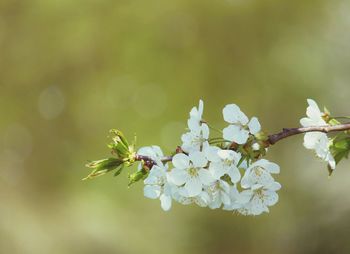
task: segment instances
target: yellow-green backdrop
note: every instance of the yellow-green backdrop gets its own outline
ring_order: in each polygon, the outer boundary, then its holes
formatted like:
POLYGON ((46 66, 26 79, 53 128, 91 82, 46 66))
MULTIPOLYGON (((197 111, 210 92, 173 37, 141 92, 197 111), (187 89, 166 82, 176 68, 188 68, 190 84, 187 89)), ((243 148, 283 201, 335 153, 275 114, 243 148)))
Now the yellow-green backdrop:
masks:
POLYGON ((338 115, 350 114, 349 102, 350 94, 350 20, 349 16, 350 2, 345 0, 286 1, 276 0, 147 0, 0 0, 0 253, 22 254, 103 253, 186 254, 225 253, 350 253, 350 177, 349 162, 343 162, 329 180, 324 164, 303 148, 301 136, 288 139, 271 148, 267 158, 282 166, 278 180, 284 186, 280 192, 280 202, 267 214, 257 217, 245 217, 222 211, 176 205, 167 213, 160 210, 159 202, 143 198, 142 183, 127 189, 127 171, 117 178, 105 176, 93 181, 80 181, 89 171, 83 166, 88 159, 99 159, 108 155, 107 138, 109 128, 121 128, 130 139, 137 133, 139 146, 157 144, 169 153, 179 144, 189 111, 202 98, 205 102, 205 118, 220 128, 224 126, 221 110, 226 103, 237 103, 250 116, 258 116, 264 129, 271 134, 285 127, 296 127, 305 112, 307 98, 313 98, 338 115))

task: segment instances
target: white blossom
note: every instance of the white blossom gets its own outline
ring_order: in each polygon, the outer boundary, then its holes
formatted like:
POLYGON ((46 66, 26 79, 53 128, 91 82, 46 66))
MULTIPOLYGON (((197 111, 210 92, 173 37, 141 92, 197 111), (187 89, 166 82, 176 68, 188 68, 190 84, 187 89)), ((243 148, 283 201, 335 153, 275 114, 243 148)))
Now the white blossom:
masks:
POLYGON ((195 151, 200 151, 200 150, 204 144, 205 146, 208 142, 209 134, 209 128, 207 124, 202 122, 202 118, 204 105, 202 100, 200 100, 198 108, 194 106, 190 112, 190 117, 188 120, 188 124, 189 132, 186 133, 182 135, 181 139, 183 143, 181 147, 183 151, 187 152, 187 153, 195 151))
POLYGON ((145 186, 144 189, 144 193, 145 197, 153 199, 159 198, 161 202, 161 206, 163 210, 167 211, 170 210, 172 203, 172 194, 173 190, 172 189, 176 186, 172 186, 167 180, 167 167, 162 166, 154 165, 151 170, 148 176, 144 181, 145 186))
POLYGON ((191 152, 188 156, 182 153, 174 155, 172 162, 175 168, 171 170, 168 176, 169 181, 180 187, 184 186, 180 191, 182 190, 182 195, 190 197, 195 197, 201 193, 204 185, 210 185, 215 180, 207 169, 203 168, 207 166, 208 162, 203 152, 191 152))
POLYGON ((222 180, 217 180, 219 181, 216 181, 205 189, 205 190, 209 195, 210 199, 210 203, 208 204, 209 208, 214 209, 220 208, 222 205, 227 206, 231 205, 230 190, 231 190, 230 186, 227 182, 222 180))
MULTIPOLYGON (((326 133, 320 132, 307 132, 304 137, 304 147, 311 150, 314 150, 317 156, 327 162, 332 169, 335 169, 336 164, 335 160, 330 151, 329 148, 332 143, 328 137, 326 133)), ((308 99, 307 101, 309 105, 307 108, 306 113, 307 117, 301 119, 300 122, 303 127, 318 126, 328 126, 328 125, 323 118, 325 116, 325 112, 321 112, 316 102, 312 99, 308 99)))
POLYGON ((232 185, 234 186, 230 186, 229 196, 230 200, 230 203, 228 204, 224 204, 223 209, 224 210, 229 211, 233 211, 243 207, 243 204, 238 202, 239 200, 240 202, 240 194, 238 190, 236 185, 232 185))
MULTIPOLYGON (((164 156, 164 155, 160 147, 158 146, 145 146, 147 147, 142 147, 138 150, 137 154, 139 155, 146 156, 150 158, 155 161, 158 165, 162 164, 161 160, 164 156)), ((141 167, 141 163, 139 166, 139 170, 141 167)))
POLYGON ((272 178, 271 174, 278 174, 280 171, 280 167, 276 164, 269 161, 265 159, 260 159, 249 166, 245 172, 245 173, 241 180, 241 184, 242 188, 251 188, 252 186, 257 184, 268 185, 274 181, 273 176, 272 178))
POLYGON ((237 166, 241 158, 241 154, 231 150, 223 150, 217 147, 211 146, 205 150, 207 158, 211 162, 209 166, 209 170, 213 177, 218 180, 226 174, 230 176, 232 183, 236 183, 240 180, 241 176, 239 170, 237 166))
POLYGON ((173 194, 173 198, 178 202, 184 205, 187 205, 195 203, 196 204, 201 207, 207 207, 211 200, 208 193, 204 191, 201 191, 197 196, 191 197, 190 198, 187 194, 186 196, 182 195, 181 194, 180 192, 176 192, 173 194))
POLYGON ((254 117, 249 121, 248 117, 244 114, 236 104, 230 104, 225 106, 223 110, 223 114, 224 120, 230 124, 230 125, 223 130, 223 139, 240 144, 245 144, 249 138, 249 134, 254 135, 261 131, 261 126, 257 118, 254 117))
POLYGON ((246 215, 259 215, 264 212, 269 212, 269 206, 275 205, 278 201, 278 194, 275 192, 281 188, 280 184, 276 182, 272 182, 267 185, 258 184, 252 185, 251 189, 242 191, 239 195, 237 202, 242 206, 238 210, 241 214, 246 215))

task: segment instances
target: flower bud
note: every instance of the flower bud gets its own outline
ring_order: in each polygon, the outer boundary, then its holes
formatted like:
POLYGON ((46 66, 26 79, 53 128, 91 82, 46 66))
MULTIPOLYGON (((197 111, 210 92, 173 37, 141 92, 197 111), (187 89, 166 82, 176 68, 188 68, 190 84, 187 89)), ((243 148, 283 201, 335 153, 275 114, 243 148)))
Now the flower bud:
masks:
POLYGON ((117 169, 121 166, 122 166, 124 162, 122 160, 115 158, 106 158, 108 159, 104 159, 90 162, 91 163, 86 164, 86 167, 91 168, 94 170, 86 177, 82 180, 90 179, 103 175, 113 170, 117 169))
POLYGON ((130 186, 135 183, 143 179, 147 176, 147 171, 144 169, 142 169, 138 171, 129 175, 129 182, 128 186, 130 186))
POLYGON ((113 153, 120 159, 123 160, 126 165, 130 166, 135 160, 135 156, 136 154, 134 150, 134 145, 129 145, 129 143, 121 131, 114 129, 113 129, 109 132, 115 136, 111 139, 114 141, 107 146, 112 149, 113 153))

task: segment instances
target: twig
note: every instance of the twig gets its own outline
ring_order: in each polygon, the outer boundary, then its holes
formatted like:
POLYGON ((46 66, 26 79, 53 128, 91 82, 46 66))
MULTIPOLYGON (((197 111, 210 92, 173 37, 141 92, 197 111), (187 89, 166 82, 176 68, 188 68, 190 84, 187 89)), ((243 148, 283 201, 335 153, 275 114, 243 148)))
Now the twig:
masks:
POLYGON ((313 126, 309 127, 291 128, 285 128, 280 132, 276 134, 269 135, 268 140, 269 145, 273 145, 279 141, 285 138, 299 134, 310 132, 321 132, 326 133, 339 131, 343 131, 350 130, 350 123, 344 123, 346 124, 341 124, 333 126, 313 126))

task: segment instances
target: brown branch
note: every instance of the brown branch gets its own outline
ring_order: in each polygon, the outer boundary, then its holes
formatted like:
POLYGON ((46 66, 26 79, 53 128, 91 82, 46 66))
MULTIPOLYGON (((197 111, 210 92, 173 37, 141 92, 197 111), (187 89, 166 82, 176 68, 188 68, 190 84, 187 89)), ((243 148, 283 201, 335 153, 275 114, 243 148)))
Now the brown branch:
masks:
POLYGON ((339 131, 343 131, 350 130, 350 123, 344 123, 346 124, 341 124, 333 126, 313 126, 309 127, 291 128, 284 128, 281 132, 274 134, 268 136, 268 141, 269 145, 273 145, 279 141, 285 138, 299 134, 311 132, 321 132, 326 133, 339 131))
MULTIPOLYGON (((311 132, 321 132, 326 133, 333 132, 350 130, 350 123, 344 123, 346 124, 341 124, 333 126, 313 126, 309 127, 289 128, 284 128, 281 132, 274 134, 268 136, 266 147, 273 145, 279 141, 288 137, 293 136, 299 134, 311 132)), ((153 165, 156 165, 156 163, 153 159, 148 156, 138 155, 136 155, 135 160, 138 161, 144 161, 145 165, 150 169, 151 169, 153 165)), ((162 162, 168 162, 172 160, 172 156, 166 156, 161 159, 162 162)), ((180 152, 182 151, 176 151, 178 152, 176 153, 180 152)))

